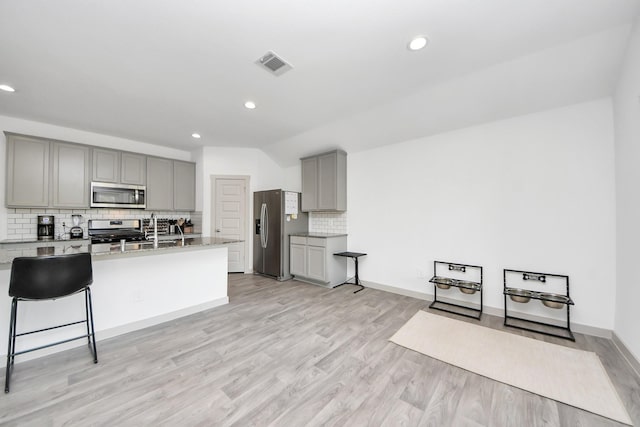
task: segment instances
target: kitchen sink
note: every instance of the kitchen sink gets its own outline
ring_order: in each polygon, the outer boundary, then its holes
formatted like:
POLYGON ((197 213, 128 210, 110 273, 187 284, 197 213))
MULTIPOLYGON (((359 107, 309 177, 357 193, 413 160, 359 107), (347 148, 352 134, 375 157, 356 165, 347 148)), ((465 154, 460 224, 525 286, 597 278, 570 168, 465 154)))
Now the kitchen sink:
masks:
MULTIPOLYGON (((126 246, 127 249, 149 249, 154 248, 154 242, 150 241, 146 241, 144 242, 135 242, 127 243, 126 246)), ((161 240, 163 241, 158 241, 157 246, 158 248, 167 247, 182 246, 181 241, 177 240, 161 240)))

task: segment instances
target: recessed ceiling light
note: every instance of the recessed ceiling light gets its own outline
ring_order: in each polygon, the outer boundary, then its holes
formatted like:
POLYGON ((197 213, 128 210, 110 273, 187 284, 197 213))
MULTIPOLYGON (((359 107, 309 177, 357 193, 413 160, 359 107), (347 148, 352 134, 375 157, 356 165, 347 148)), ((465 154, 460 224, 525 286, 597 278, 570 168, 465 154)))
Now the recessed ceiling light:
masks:
POLYGON ((200 139, 201 137, 201 135, 197 133, 193 133, 192 136, 192 137, 196 139, 200 139))
POLYGON ((0 90, 2 90, 8 92, 15 92, 15 89, 7 85, 2 84, 1 86, 0 84, 0 90))
POLYGON ((409 50, 416 51, 421 49, 425 47, 428 43, 428 38, 424 36, 417 36, 410 41, 408 45, 409 50))
POLYGON ((256 104, 252 101, 248 101, 243 105, 248 109, 254 109, 256 108, 256 104))

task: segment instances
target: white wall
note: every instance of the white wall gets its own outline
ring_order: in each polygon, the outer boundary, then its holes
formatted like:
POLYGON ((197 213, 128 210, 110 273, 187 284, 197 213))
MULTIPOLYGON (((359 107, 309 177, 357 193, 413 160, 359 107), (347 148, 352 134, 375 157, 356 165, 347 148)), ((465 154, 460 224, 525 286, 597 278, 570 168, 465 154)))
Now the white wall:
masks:
POLYGON ((211 195, 212 191, 210 179, 211 175, 231 175, 250 176, 250 194, 249 219, 251 219, 253 211, 252 205, 253 201, 253 192, 257 191, 282 188, 285 182, 283 169, 263 152, 257 149, 246 148, 204 147, 200 161, 202 165, 202 177, 201 181, 203 186, 202 196, 203 218, 203 235, 210 235, 211 229, 210 225, 211 219, 211 195))
MULTIPOLYGON (((572 318, 575 322, 607 329, 614 328, 614 303, 616 295, 613 119, 610 99, 587 103, 501 121, 348 155, 349 249, 369 253, 361 262, 362 279, 430 294, 433 288, 424 285, 431 274, 433 259, 485 265, 485 305, 502 309, 502 268, 528 269, 570 275, 575 305, 572 318)), ((205 147, 193 153, 56 126, 0 116, 0 130, 16 132, 194 161, 198 163, 198 209, 203 210, 203 234, 210 235, 211 175, 245 175, 250 177, 250 192, 273 188, 300 189, 300 166, 282 169, 268 156, 256 149, 205 147)), ((638 337, 629 325, 633 307, 624 295, 637 296, 631 281, 627 287, 621 281, 615 330, 637 353, 638 337)), ((638 181, 630 162, 640 157, 640 152, 620 166, 630 192, 632 183, 638 181)), ((631 239, 618 267, 618 272, 629 279, 632 262, 623 263, 624 256, 632 257, 631 239)), ((5 168, 5 142, 3 134, 0 138, 0 168, 5 168)), ((640 217, 630 211, 627 222, 633 232, 640 235, 640 230, 631 219, 640 217)), ((6 228, 6 209, 0 209, 0 239, 6 228)), ((618 150, 635 151, 634 146, 618 142, 618 150)), ((550 311, 539 307, 533 314, 546 315, 550 311)), ((4 194, 4 175, 0 174, 0 194, 4 194)), ((638 103, 627 111, 627 115, 637 114, 638 103)), ((627 187, 618 182, 618 192, 627 187)), ((528 303, 527 310, 538 307, 528 303)))
POLYGON ((0 240, 7 239, 7 211, 5 204, 6 154, 6 139, 4 131, 66 141, 110 148, 188 161, 195 161, 194 154, 188 151, 179 150, 147 143, 64 127, 4 116, 0 116, 0 236, 0 240))
POLYGON ((640 232, 640 62, 640 17, 635 26, 631 36, 626 57, 618 83, 614 99, 617 209, 617 273, 618 293, 616 302, 615 333, 635 356, 636 360, 640 360, 640 334, 638 310, 640 299, 640 271, 638 267, 640 232))
MULTIPOLYGON (((367 252, 368 256, 361 259, 361 279, 419 292, 434 292, 426 283, 432 274, 433 260, 484 265, 485 305, 503 309, 502 268, 511 268, 569 275, 575 304, 571 320, 584 325, 613 329, 615 292, 615 218, 613 124, 611 102, 609 98, 496 122, 348 155, 349 250, 367 252)), ((536 302, 521 306, 530 314, 561 316, 558 310, 546 309, 536 302)))
POLYGON ((299 161, 298 164, 294 166, 290 167, 284 169, 284 189, 288 191, 302 192, 301 173, 301 164, 299 161))

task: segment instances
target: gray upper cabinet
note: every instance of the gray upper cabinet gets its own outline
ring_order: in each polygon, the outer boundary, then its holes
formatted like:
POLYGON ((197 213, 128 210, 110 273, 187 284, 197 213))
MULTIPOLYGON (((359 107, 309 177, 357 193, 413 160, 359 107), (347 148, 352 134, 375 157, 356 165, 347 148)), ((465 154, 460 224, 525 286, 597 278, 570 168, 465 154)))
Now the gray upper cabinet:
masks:
POLYGON ((16 134, 5 132, 7 142, 6 161, 6 177, 5 202, 7 207, 20 208, 90 208, 90 181, 135 185, 146 185, 146 209, 168 211, 174 210, 185 211, 195 211, 196 190, 195 177, 196 167, 195 163, 157 157, 152 157, 140 154, 16 134))
POLYGON ((174 160, 154 157, 147 157, 147 200, 146 205, 147 210, 151 209, 156 210, 172 210, 191 211, 195 210, 195 163, 174 160))
POLYGON ((17 135, 7 134, 7 152, 6 203, 7 207, 47 207, 49 203, 49 179, 50 145, 49 141, 17 135))
POLYGON ((318 169, 318 164, 317 157, 313 157, 309 158, 301 159, 302 165, 302 188, 301 211, 313 211, 318 209, 318 202, 317 189, 318 185, 317 181, 318 169))
POLYGON ((93 170, 92 175, 93 181, 128 184, 144 185, 146 181, 146 156, 141 154, 132 153, 98 148, 93 148, 93 170))
POLYGON ((120 175, 120 152, 113 150, 94 148, 93 151, 93 171, 92 175, 93 181, 117 183, 120 175))
POLYGON ((173 193, 174 189, 173 174, 173 160, 163 158, 151 157, 147 157, 146 178, 147 182, 146 205, 146 209, 163 210, 173 210, 173 193))
POLYGON ((173 163, 174 179, 174 186, 173 190, 174 198, 174 209, 184 211, 195 211, 195 164, 190 162, 174 161, 173 163))
POLYGON ((60 142, 53 142, 51 146, 52 152, 52 179, 51 184, 52 202, 52 206, 64 208, 89 208, 90 168, 90 148, 82 145, 64 143, 60 142))
POLYGON ((347 207, 346 192, 346 152, 339 150, 301 159, 302 177, 302 211, 346 211, 347 207))
POLYGON ((124 184, 143 185, 146 183, 146 157, 145 155, 126 152, 122 152, 120 155, 121 162, 120 163, 120 182, 124 184))

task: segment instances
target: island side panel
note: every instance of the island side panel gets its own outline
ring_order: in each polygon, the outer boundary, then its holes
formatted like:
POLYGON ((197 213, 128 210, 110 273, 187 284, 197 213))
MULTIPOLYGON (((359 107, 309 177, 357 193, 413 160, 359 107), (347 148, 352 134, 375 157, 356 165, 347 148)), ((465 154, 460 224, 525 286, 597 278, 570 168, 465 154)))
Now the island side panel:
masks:
MULTIPOLYGON (((93 256, 94 283, 91 287, 93 298, 94 318, 99 352, 100 340, 136 330, 228 303, 227 281, 227 246, 209 246, 199 250, 158 253, 128 258, 111 258, 104 256, 93 256)), ((60 300, 19 303, 18 332, 40 328, 81 319, 84 312, 82 295, 74 295, 60 300)), ((1 270, 0 275, 0 322, 3 318, 5 327, 0 327, 0 356, 6 356, 6 343, 8 339, 8 323, 10 315, 10 299, 7 294, 10 270, 1 270)), ((28 348, 82 334, 82 326, 52 330, 39 336, 29 336, 17 340, 17 349, 28 348)), ((16 358, 16 363, 78 346, 86 345, 86 341, 79 340, 74 342, 27 354, 16 358)))

